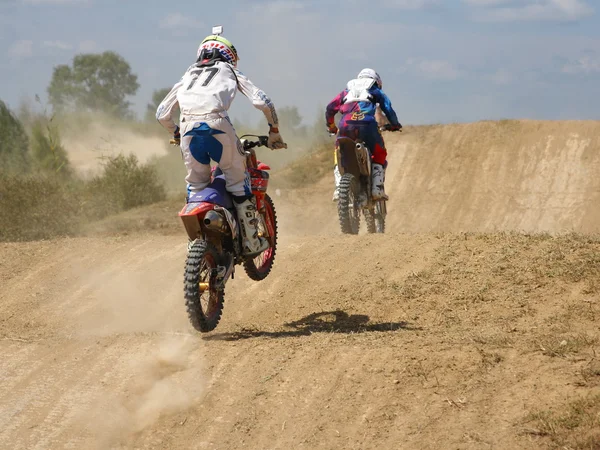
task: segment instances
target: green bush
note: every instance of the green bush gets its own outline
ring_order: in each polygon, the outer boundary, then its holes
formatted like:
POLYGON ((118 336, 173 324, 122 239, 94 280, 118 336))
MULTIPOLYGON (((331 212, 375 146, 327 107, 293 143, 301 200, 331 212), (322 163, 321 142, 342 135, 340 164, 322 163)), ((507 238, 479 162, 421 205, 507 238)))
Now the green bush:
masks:
POLYGON ((87 186, 87 200, 93 204, 86 208, 92 218, 100 218, 109 214, 114 213, 164 200, 166 196, 164 187, 161 183, 155 166, 150 164, 140 165, 136 156, 132 155, 126 156, 120 155, 106 160, 102 174, 92 179, 87 186))
POLYGON ((88 182, 75 177, 67 178, 63 174, 52 172, 40 172, 29 175, 13 175, 0 178, 0 241, 19 241, 45 239, 78 234, 83 224, 132 208, 149 204, 166 199, 165 192, 153 165, 140 165, 135 156, 120 156, 107 159, 102 174, 88 182))
POLYGON ((62 147, 58 130, 53 124, 53 118, 47 119, 44 115, 34 120, 31 130, 31 151, 36 167, 42 170, 56 173, 69 177, 72 175, 72 171, 66 150, 62 147))
POLYGON ((5 174, 9 173, 24 172, 29 170, 30 162, 30 156, 28 150, 28 137, 21 122, 12 113, 8 108, 6 104, 0 100, 0 172, 5 174))
POLYGON ((0 241, 13 241, 45 239, 58 236, 64 236, 72 234, 78 229, 80 222, 80 201, 77 186, 70 183, 65 183, 64 179, 52 174, 44 175, 14 175, 3 177, 0 182, 0 241))

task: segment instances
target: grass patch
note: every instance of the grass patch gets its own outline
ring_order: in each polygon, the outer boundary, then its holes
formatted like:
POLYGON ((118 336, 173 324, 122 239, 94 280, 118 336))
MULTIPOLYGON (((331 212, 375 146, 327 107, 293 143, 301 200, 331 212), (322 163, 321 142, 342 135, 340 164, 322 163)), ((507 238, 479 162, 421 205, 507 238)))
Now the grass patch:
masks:
POLYGON ((82 204, 79 183, 64 180, 59 174, 38 174, 22 176, 8 176, 0 180, 0 241, 20 241, 44 239, 73 234, 80 224, 82 208, 82 204))
POLYGON ((541 338, 537 341, 537 345, 544 355, 552 357, 566 357, 573 354, 579 354, 586 350, 592 349, 598 342, 598 338, 594 336, 590 336, 586 334, 580 333, 580 334, 561 336, 549 336, 541 338))
POLYGON ((565 406, 563 411, 545 411, 532 413, 524 421, 534 427, 525 430, 526 434, 536 435, 550 440, 555 448, 590 450, 600 449, 600 393, 589 397, 577 400, 565 406))

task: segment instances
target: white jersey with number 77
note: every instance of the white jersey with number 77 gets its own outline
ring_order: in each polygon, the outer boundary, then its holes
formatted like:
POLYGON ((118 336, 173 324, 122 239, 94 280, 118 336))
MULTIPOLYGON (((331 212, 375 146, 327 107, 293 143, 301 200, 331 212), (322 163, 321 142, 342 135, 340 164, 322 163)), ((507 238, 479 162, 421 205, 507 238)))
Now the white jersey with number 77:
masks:
POLYGON ((176 125, 173 119, 173 112, 179 109, 182 117, 215 113, 224 113, 229 109, 238 90, 252 102, 255 107, 263 112, 270 126, 278 127, 278 120, 274 106, 269 97, 236 68, 225 62, 218 61, 208 66, 192 65, 186 72, 182 78, 172 89, 158 107, 156 117, 159 122, 172 133, 176 130, 176 125))

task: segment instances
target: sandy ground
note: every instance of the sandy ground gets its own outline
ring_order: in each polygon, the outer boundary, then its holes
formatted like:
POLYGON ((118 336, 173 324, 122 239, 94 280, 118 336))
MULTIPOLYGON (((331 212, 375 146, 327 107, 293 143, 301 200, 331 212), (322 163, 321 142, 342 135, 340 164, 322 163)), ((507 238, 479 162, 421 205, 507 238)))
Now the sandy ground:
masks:
POLYGON ((183 233, 160 231, 0 245, 0 448, 23 449, 73 448, 322 449, 432 449, 597 448, 578 446, 579 436, 592 436, 588 442, 597 443, 594 427, 580 428, 563 443, 534 419, 536 412, 559 411, 575 399, 592 398, 600 392, 600 368, 595 371, 600 293, 600 240, 592 235, 532 235, 528 232, 599 231, 600 219, 597 210, 600 188, 600 125, 592 122, 510 122, 412 128, 403 135, 388 135, 390 149, 388 234, 380 235, 340 236, 328 178, 297 192, 283 189, 274 196, 281 220, 281 240, 274 271, 263 283, 252 282, 239 270, 227 287, 224 315, 215 333, 197 335, 187 321, 181 292, 186 240, 183 233))

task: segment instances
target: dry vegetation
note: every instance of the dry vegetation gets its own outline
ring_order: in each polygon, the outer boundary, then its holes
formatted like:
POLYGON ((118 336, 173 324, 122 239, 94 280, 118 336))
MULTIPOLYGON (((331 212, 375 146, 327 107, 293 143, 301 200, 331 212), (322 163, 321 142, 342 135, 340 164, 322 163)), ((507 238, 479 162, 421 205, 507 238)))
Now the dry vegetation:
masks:
MULTIPOLYGON (((101 155, 96 173, 84 173, 72 164, 73 153, 63 145, 62 129, 76 134, 78 141, 93 147, 94 143, 88 136, 90 129, 103 122, 106 136, 111 136, 109 130, 126 130, 129 135, 140 137, 157 131, 151 126, 133 122, 121 124, 119 129, 113 122, 117 119, 99 115, 94 116, 83 114, 66 115, 56 118, 45 113, 27 110, 22 112, 29 129, 20 126, 18 120, 3 104, 5 113, 0 124, 0 131, 16 129, 21 132, 21 136, 9 136, 3 145, 17 145, 18 151, 9 152, 10 147, 3 147, 0 152, 1 172, 0 185, 0 241, 14 241, 44 239, 55 237, 77 235, 92 222, 136 207, 150 204, 166 199, 165 179, 159 173, 159 167, 165 166, 163 159, 157 158, 153 161, 140 163, 134 152, 123 152, 101 155), (18 159, 23 159, 25 163, 13 163, 18 159)), ((97 140, 105 138, 98 135, 97 140)))
POLYGON ((55 237, 78 235, 85 225, 116 213, 139 206, 150 204, 165 199, 165 191, 159 180, 156 169, 149 165, 140 165, 132 154, 128 157, 120 156, 106 160, 103 173, 87 181, 73 176, 51 173, 40 173, 28 175, 12 175, 4 177, 0 180, 0 241, 14 241, 44 239, 55 237))

